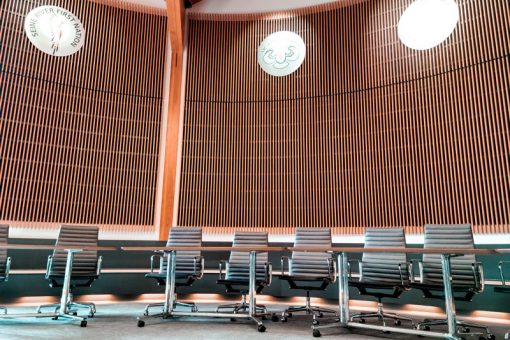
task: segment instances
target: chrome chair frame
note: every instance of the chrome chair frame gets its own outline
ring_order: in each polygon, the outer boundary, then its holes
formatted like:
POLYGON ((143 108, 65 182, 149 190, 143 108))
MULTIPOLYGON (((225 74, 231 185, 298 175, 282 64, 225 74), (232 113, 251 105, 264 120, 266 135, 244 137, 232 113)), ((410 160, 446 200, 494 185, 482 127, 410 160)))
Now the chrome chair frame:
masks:
MULTIPOLYGON (((156 254, 151 256, 150 261, 150 273, 152 274, 159 273, 163 272, 164 267, 163 266, 164 256, 164 252, 158 252, 161 254, 156 254), (159 271, 157 272, 154 271, 154 259, 158 257, 159 265, 158 264, 159 271)), ((198 280, 203 277, 203 271, 205 264, 204 256, 194 257, 194 271, 195 279, 198 280), (197 265, 200 264, 200 266, 197 265)), ((197 312, 198 308, 195 303, 192 302, 188 303, 180 301, 177 301, 176 294, 174 291, 174 301, 173 308, 174 310, 177 306, 190 308, 192 312, 197 312)), ((164 302, 154 303, 146 305, 143 316, 149 316, 149 312, 150 308, 160 307, 163 308, 165 304, 164 302)))
MULTIPOLYGON (((7 282, 8 280, 12 261, 10 257, 7 257, 6 261, 5 270, 5 276, 3 282, 7 282)), ((0 311, 3 311, 3 314, 7 314, 7 307, 3 306, 0 306, 0 311)))
MULTIPOLYGON (((68 313, 76 316, 78 309, 89 309, 88 317, 93 317, 96 313, 96 305, 91 302, 82 302, 78 303, 73 301, 72 287, 69 287, 67 297, 68 295, 66 306, 68 313)), ((53 308, 55 313, 59 310, 61 305, 59 302, 55 304, 49 304, 39 305, 36 310, 37 313, 42 313, 42 309, 49 308, 53 308)), ((53 255, 49 255, 48 257, 45 278, 48 279, 50 278, 50 274, 51 268, 53 261, 53 255)), ((96 274, 98 277, 101 273, 103 256, 98 256, 97 265, 97 269, 96 274)))
MULTIPOLYGON (((286 322, 288 317, 292 317, 294 312, 304 312, 308 315, 312 315, 313 320, 312 321, 313 325, 318 325, 319 321, 316 319, 323 317, 324 313, 334 314, 336 317, 339 313, 335 310, 312 305, 311 303, 310 290, 306 289, 305 306, 290 306, 282 312, 281 322, 286 322)), ((336 282, 337 276, 337 270, 336 263, 335 259, 332 257, 327 259, 328 265, 328 272, 329 280, 328 284, 336 282)), ((285 262, 287 262, 289 270, 292 266, 292 258, 285 256, 281 256, 281 275, 285 277, 285 262)))

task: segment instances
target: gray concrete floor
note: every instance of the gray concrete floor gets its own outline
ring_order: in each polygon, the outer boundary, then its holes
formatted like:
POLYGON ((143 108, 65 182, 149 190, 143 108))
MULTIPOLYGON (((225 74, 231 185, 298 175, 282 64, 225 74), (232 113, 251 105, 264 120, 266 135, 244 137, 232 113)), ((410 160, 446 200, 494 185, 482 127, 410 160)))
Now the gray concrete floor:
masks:
MULTIPOLYGON (((295 315, 286 323, 266 321, 267 330, 264 334, 257 332, 255 324, 245 321, 231 322, 227 319, 208 319, 193 317, 185 317, 169 320, 156 319, 147 321, 146 327, 141 328, 137 327, 136 317, 143 312, 144 305, 140 303, 115 303, 117 304, 98 305, 96 317, 89 319, 86 328, 80 328, 77 322, 63 320, 35 319, 0 320, 0 339, 96 339, 164 339, 168 338, 177 339, 216 339, 220 340, 233 339, 313 339, 310 327, 311 323, 310 317, 303 315, 295 315)), ((370 331, 333 328, 321 331, 324 339, 401 339, 424 339, 400 334, 387 334, 370 331)), ((9 307, 9 314, 27 312, 34 313, 34 307, 9 307)), ((501 326, 492 328, 495 334, 502 340, 505 329, 501 326)), ((213 311, 216 305, 200 305, 200 311, 213 311)), ((272 305, 269 310, 282 310, 284 306, 272 305)), ((322 323, 328 322, 325 318, 322 323)))

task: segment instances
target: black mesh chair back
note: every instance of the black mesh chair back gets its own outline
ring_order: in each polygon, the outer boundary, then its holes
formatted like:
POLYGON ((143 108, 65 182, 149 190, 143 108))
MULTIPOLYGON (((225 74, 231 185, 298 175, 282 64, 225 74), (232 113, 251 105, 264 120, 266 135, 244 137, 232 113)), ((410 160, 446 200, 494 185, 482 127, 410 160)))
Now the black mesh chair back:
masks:
MULTIPOLYGON (((306 252, 294 251, 292 254, 292 260, 290 264, 289 273, 290 276, 311 277, 328 277, 331 270, 328 260, 332 258, 331 254, 324 252, 306 252)), ((330 247, 332 242, 331 237, 331 230, 328 228, 296 228, 294 247, 319 246, 330 247)))
MULTIPOLYGON (((202 244, 202 228, 198 227, 172 227, 169 233, 167 244, 168 247, 179 247, 177 246, 186 247, 200 247, 202 244)), ((196 270, 200 264, 199 258, 201 255, 201 251, 192 250, 188 251, 176 251, 176 277, 191 277, 199 274, 196 270)), ((166 274, 167 262, 167 256, 164 256, 163 263, 160 269, 160 274, 166 274)))
MULTIPOLYGON (((361 277, 360 282, 393 285, 401 285, 403 280, 404 284, 409 282, 409 275, 406 264, 407 260, 405 253, 391 253, 387 252, 381 253, 371 253, 367 252, 362 255, 361 277), (399 264, 401 265, 399 270, 399 264)), ((404 228, 367 228, 365 234, 364 247, 398 247, 405 248, 406 246, 404 228)))
MULTIPOLYGON (((249 263, 250 253, 247 251, 233 251, 230 253, 229 266, 226 275, 226 280, 239 281, 249 281, 249 270, 250 268, 249 263)), ((268 234, 265 232, 236 232, 234 237, 233 246, 245 246, 268 247, 268 234)), ((262 252, 256 254, 256 280, 261 281, 265 279, 266 271, 265 267, 268 262, 268 252, 262 252)))
MULTIPOLYGON (((471 225, 467 224, 449 225, 430 225, 425 225, 425 237, 424 248, 444 248, 467 249, 474 249, 474 244, 473 235, 471 225)), ((477 262, 475 255, 471 254, 451 258, 452 287, 477 287, 481 281, 480 273, 473 270, 473 264, 477 262)), ((424 254, 423 261, 422 284, 441 286, 443 285, 443 279, 441 259, 441 255, 437 254, 424 254)))
MULTIPOLYGON (((97 247, 98 243, 98 227, 94 226, 80 226, 62 225, 56 243, 57 246, 70 246, 70 248, 91 247, 97 247)), ((97 251, 92 250, 85 251, 74 253, 74 259, 71 277, 80 276, 92 276, 97 274, 98 256, 97 251)), ((49 277, 53 277, 64 276, 68 254, 66 250, 60 249, 56 249, 53 254, 53 258, 49 272, 49 277)))

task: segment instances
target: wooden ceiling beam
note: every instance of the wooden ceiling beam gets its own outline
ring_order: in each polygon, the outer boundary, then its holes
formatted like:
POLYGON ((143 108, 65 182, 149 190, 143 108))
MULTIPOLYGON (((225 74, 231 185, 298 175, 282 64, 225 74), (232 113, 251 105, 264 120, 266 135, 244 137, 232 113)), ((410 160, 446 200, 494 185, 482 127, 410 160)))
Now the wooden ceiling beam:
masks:
POLYGON ((171 51, 170 77, 169 84, 168 107, 167 132, 165 139, 165 153, 163 179, 159 233, 159 240, 165 240, 173 223, 175 196, 175 192, 179 176, 178 172, 179 150, 179 137, 181 102, 183 87, 182 85, 184 77, 183 72, 183 57, 184 35, 185 16, 183 0, 167 0, 168 29, 168 33, 170 37, 171 51))

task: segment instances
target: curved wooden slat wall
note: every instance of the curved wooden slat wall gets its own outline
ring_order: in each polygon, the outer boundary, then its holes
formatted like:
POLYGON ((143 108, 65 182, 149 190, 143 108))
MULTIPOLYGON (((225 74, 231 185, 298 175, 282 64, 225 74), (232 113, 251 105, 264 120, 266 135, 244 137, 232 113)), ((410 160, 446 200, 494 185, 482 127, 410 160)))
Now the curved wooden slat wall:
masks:
POLYGON ((360 234, 369 226, 404 226, 412 233, 419 233, 425 223, 472 223, 478 233, 510 232, 509 165, 509 1, 459 0, 461 19, 452 36, 437 48, 421 52, 406 48, 397 38, 398 19, 412 0, 380 1, 373 0, 348 7, 272 20, 220 21, 216 18, 190 19, 187 77, 178 224, 207 226, 209 233, 229 233, 236 229, 263 229, 273 233, 291 233, 295 226, 330 226, 335 233, 360 234), (304 64, 293 74, 284 78, 273 77, 263 72, 256 62, 257 47, 268 34, 281 30, 297 32, 308 46, 304 64))
POLYGON ((1 68, 0 131, 2 137, 0 172, 0 220, 23 226, 51 225, 58 223, 100 224, 105 230, 154 231, 154 218, 161 122, 166 34, 166 17, 121 9, 81 0, 46 0, 42 1, 8 0, 0 3, 1 68), (77 53, 68 57, 53 57, 40 52, 29 42, 24 32, 24 17, 34 7, 51 4, 64 7, 76 15, 82 22, 86 31, 85 46, 77 53))

